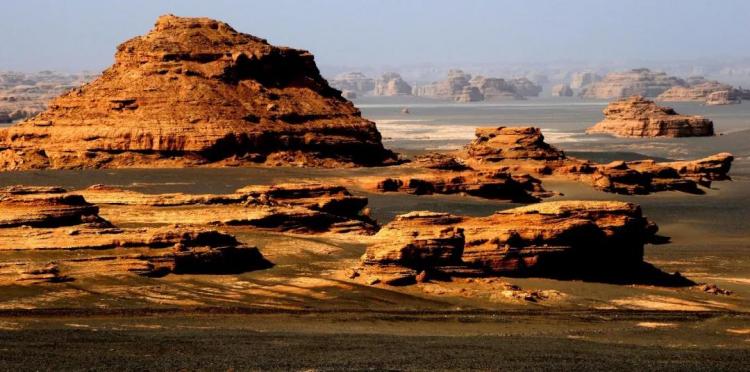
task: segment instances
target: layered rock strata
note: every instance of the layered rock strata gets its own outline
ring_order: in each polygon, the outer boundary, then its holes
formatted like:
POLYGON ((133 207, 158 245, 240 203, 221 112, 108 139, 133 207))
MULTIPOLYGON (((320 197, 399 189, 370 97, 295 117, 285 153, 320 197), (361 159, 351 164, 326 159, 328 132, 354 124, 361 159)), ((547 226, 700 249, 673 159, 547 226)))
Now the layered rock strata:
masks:
POLYGON ((432 279, 443 279, 453 276, 485 276, 500 275, 595 279, 639 270, 643 265, 643 249, 645 244, 656 240, 657 226, 643 216, 640 207, 631 203, 592 201, 563 201, 537 204, 503 211, 484 217, 470 217, 430 212, 413 212, 398 216, 377 234, 378 242, 368 247, 358 272, 368 283, 377 281, 392 285, 401 285, 432 279))
POLYGON ((473 77, 461 70, 453 69, 448 72, 446 79, 414 88, 414 95, 437 99, 461 102, 494 101, 512 99, 524 99, 524 96, 538 96, 542 88, 526 78, 519 78, 507 80, 499 78, 490 78, 478 75, 473 77))
POLYGON ((680 115, 671 108, 660 106, 655 103, 640 96, 634 96, 626 99, 610 103, 603 111, 605 119, 587 130, 587 133, 604 133, 624 137, 679 137, 702 136, 714 136, 713 121, 700 116, 680 115))
POLYGON ((161 276, 171 273, 234 273, 270 267, 270 263, 264 259, 257 248, 243 245, 232 236, 212 229, 174 225, 155 228, 117 228, 99 215, 99 208, 78 195, 70 194, 59 188, 17 187, 0 189, 0 206, 5 212, 0 223, 0 283, 32 283, 69 281, 79 277, 120 275, 131 273, 147 276, 161 276), (42 251, 49 253, 26 259, 18 259, 5 253, 12 251, 42 251), (67 251, 75 251, 75 254, 66 254, 67 251), (50 262, 49 256, 57 256, 50 262))
POLYGON ((705 105, 719 105, 738 104, 742 102, 740 97, 735 91, 731 90, 724 90, 720 91, 716 91, 711 93, 706 96, 705 101, 705 105))
POLYGON ((184 18, 168 15, 159 18, 150 33, 127 41, 118 47, 114 64, 97 79, 52 101, 47 110, 32 118, 0 131, 0 169, 9 170, 48 168, 179 167, 213 164, 220 165, 239 165, 247 163, 286 164, 317 166, 380 165, 394 160, 394 154, 384 149, 375 124, 363 118, 358 110, 322 78, 310 53, 303 50, 273 46, 263 39, 237 32, 225 23, 205 18, 184 18))
POLYGON ((656 100, 660 101, 677 102, 705 102, 712 93, 723 91, 729 92, 733 90, 733 87, 729 85, 720 83, 717 81, 710 81, 703 79, 699 79, 687 86, 677 86, 673 87, 659 95, 656 100))
POLYGON ((367 198, 352 195, 342 186, 312 183, 280 184, 270 186, 246 186, 230 194, 191 195, 187 194, 147 194, 101 185, 97 185, 75 192, 103 207, 101 213, 120 223, 137 224, 180 223, 184 224, 242 226, 278 231, 308 234, 333 233, 371 234, 377 231, 377 224, 367 216, 367 198))
POLYGON ((360 72, 351 72, 347 73, 341 74, 329 81, 331 86, 343 92, 351 92, 359 96, 371 94, 375 87, 375 80, 366 76, 360 72))

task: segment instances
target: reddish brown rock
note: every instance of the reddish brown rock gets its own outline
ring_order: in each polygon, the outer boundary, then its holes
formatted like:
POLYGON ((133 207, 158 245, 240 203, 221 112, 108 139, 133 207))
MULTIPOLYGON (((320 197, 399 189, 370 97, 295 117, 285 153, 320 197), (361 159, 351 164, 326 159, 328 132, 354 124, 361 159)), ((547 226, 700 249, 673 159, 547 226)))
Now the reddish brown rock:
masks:
POLYGON ((517 160, 556 160, 564 158, 563 152, 546 143, 540 129, 532 127, 488 127, 476 129, 476 137, 465 149, 468 156, 475 160, 487 163, 497 162, 508 159, 517 160))
POLYGON ((700 116, 679 115, 672 108, 659 106, 652 101, 647 100, 640 96, 634 96, 627 99, 610 103, 603 111, 605 119, 587 130, 589 134, 602 133, 625 137, 657 137, 661 136, 670 137, 705 136, 714 136, 713 121, 700 116))
POLYGON ((740 97, 738 93, 733 90, 723 90, 717 91, 711 93, 706 96, 705 101, 705 105, 719 105, 738 104, 742 102, 740 97))
POLYGON ((155 228, 116 228, 98 214, 99 208, 78 195, 67 194, 59 188, 31 187, 16 186, 0 190, 0 204, 4 212, 9 211, 0 225, 0 252, 15 251, 38 251, 57 252, 55 261, 49 261, 48 255, 23 255, 24 259, 0 262, 0 283, 22 283, 59 282, 87 276, 116 275, 131 273, 149 276, 161 276, 170 273, 234 273, 264 268, 270 265, 256 248, 243 245, 232 236, 212 229, 174 225, 155 228), (74 255, 59 252, 76 251, 74 255))
POLYGON ((316 166, 352 165, 380 165, 392 161, 395 155, 384 149, 374 123, 361 117, 359 110, 321 77, 311 54, 306 51, 270 45, 265 40, 235 31, 227 24, 205 18, 184 18, 167 15, 159 18, 154 28, 147 34, 127 41, 118 47, 114 65, 105 71, 101 77, 52 101, 46 111, 26 121, 0 131, 0 169, 136 167, 177 167, 209 164, 228 165, 267 161, 274 165, 288 163, 316 166))
POLYGON ((484 217, 464 217, 444 213, 414 212, 399 216, 392 222, 384 226, 376 236, 380 240, 368 248, 362 259, 362 274, 366 277, 386 277, 399 284, 414 282, 418 273, 425 271, 436 277, 445 276, 470 276, 505 275, 538 276, 569 278, 595 278, 615 273, 621 274, 639 270, 643 265, 643 245, 656 240, 657 226, 644 217, 639 206, 630 203, 591 201, 562 201, 535 204, 500 212, 484 217))
POLYGON ((287 184, 246 186, 230 194, 216 194, 194 195, 177 193, 169 194, 145 194, 102 185, 98 185, 76 192, 101 206, 105 215, 111 215, 118 223, 141 224, 178 223, 200 225, 221 225, 246 226, 279 231, 314 234, 328 232, 334 233, 373 234, 377 229, 377 225, 367 214, 367 198, 352 195, 346 188, 336 185, 313 183, 289 183, 287 184))

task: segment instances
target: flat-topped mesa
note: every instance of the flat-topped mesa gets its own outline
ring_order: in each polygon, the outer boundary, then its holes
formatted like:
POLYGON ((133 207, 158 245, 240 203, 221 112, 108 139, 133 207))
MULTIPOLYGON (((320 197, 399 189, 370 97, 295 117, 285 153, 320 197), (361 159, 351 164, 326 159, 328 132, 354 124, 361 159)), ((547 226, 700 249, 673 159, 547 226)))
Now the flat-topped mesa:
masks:
POLYGON ((0 131, 0 169, 136 167, 177 167, 209 164, 226 165, 261 162, 273 165, 293 164, 315 166, 358 165, 380 165, 394 161, 395 155, 384 148, 374 123, 361 117, 360 111, 322 78, 310 52, 284 47, 276 47, 257 37, 237 32, 225 23, 205 18, 185 18, 167 15, 159 18, 154 28, 148 34, 128 40, 118 47, 114 64, 97 79, 52 101, 46 111, 26 121, 0 131))
POLYGON ((566 158, 564 153, 545 142, 541 130, 534 127, 504 127, 487 127, 477 128, 475 133, 476 138, 464 148, 469 158, 479 161, 492 163, 507 160, 557 160, 566 158))
POLYGON ((235 273, 270 267, 270 263, 264 259, 257 248, 243 245, 233 236, 213 229, 174 225, 155 228, 116 228, 100 216, 98 206, 89 203, 80 195, 70 194, 58 187, 38 187, 15 186, 0 189, 0 207, 3 211, 0 221, 0 251, 57 251, 55 260, 50 262, 46 255, 34 255, 19 261, 0 262, 0 284, 53 282, 68 281, 84 276, 121 275, 132 273, 145 276, 161 276, 171 273, 235 273), (64 251, 77 251, 66 255, 64 251))
POLYGON ((626 99, 610 103, 603 111, 605 119, 587 130, 589 134, 603 133, 623 137, 657 137, 661 136, 670 137, 714 136, 713 121, 700 116, 681 115, 675 112, 672 108, 659 106, 655 103, 640 96, 634 96, 626 99))
POLYGON ((381 240, 368 248, 362 259, 361 272, 372 282, 374 277, 387 284, 407 284, 425 276, 481 276, 504 275, 594 279, 631 273, 643 266, 643 245, 655 240, 658 227, 643 216, 640 207, 630 203, 603 201, 561 201, 535 204, 499 212, 485 217, 469 217, 429 212, 413 212, 398 216, 375 236, 381 240))

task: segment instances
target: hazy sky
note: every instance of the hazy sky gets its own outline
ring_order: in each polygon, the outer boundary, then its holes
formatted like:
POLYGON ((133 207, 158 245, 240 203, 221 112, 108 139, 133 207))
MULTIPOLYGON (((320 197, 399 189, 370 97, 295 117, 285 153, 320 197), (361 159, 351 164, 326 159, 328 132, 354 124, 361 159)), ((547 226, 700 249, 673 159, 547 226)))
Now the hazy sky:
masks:
POLYGON ((612 61, 638 59, 662 60, 745 57, 750 56, 750 0, 666 0, 568 1, 396 0, 321 0, 205 1, 111 0, 3 0, 0 5, 0 69, 30 70, 51 69, 73 71, 85 69, 99 70, 111 64, 116 45, 150 29, 158 15, 168 13, 185 16, 206 16, 226 21, 237 30, 266 38, 272 43, 311 50, 320 64, 360 66, 425 63, 444 64, 575 60, 612 61))

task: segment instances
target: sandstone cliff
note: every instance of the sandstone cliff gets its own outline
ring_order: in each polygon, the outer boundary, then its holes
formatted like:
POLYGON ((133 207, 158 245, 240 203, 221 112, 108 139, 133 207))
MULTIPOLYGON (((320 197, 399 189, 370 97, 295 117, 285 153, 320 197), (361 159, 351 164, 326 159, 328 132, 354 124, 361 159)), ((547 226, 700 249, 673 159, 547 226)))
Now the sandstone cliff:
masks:
POLYGON ((627 137, 655 137, 659 136, 674 137, 701 136, 714 136, 713 121, 699 116, 680 115, 671 108, 659 106, 652 101, 639 96, 634 96, 627 99, 610 103, 603 111, 605 119, 587 130, 587 133, 604 133, 627 137))
POLYGON ((579 89, 584 88, 596 82, 601 81, 602 77, 595 73, 591 72, 578 72, 571 75, 570 87, 573 89, 579 89))
POLYGON ((422 86, 414 88, 414 95, 444 100, 462 102, 491 101, 510 99, 524 99, 524 95, 537 96, 542 89, 525 78, 514 79, 509 81, 499 78, 489 78, 478 75, 473 77, 469 74, 457 69, 449 71, 446 79, 422 86))
POLYGON ((184 18, 168 15, 159 18, 150 33, 127 41, 118 47, 114 64, 97 79, 52 101, 46 111, 26 121, 0 131, 0 169, 192 166, 229 161, 234 165, 251 162, 321 166, 348 165, 379 165, 392 160, 395 155, 384 149, 375 124, 361 117, 359 110, 346 100, 322 78, 310 53, 306 51, 274 46, 262 39, 238 32, 225 23, 205 18, 184 18))

